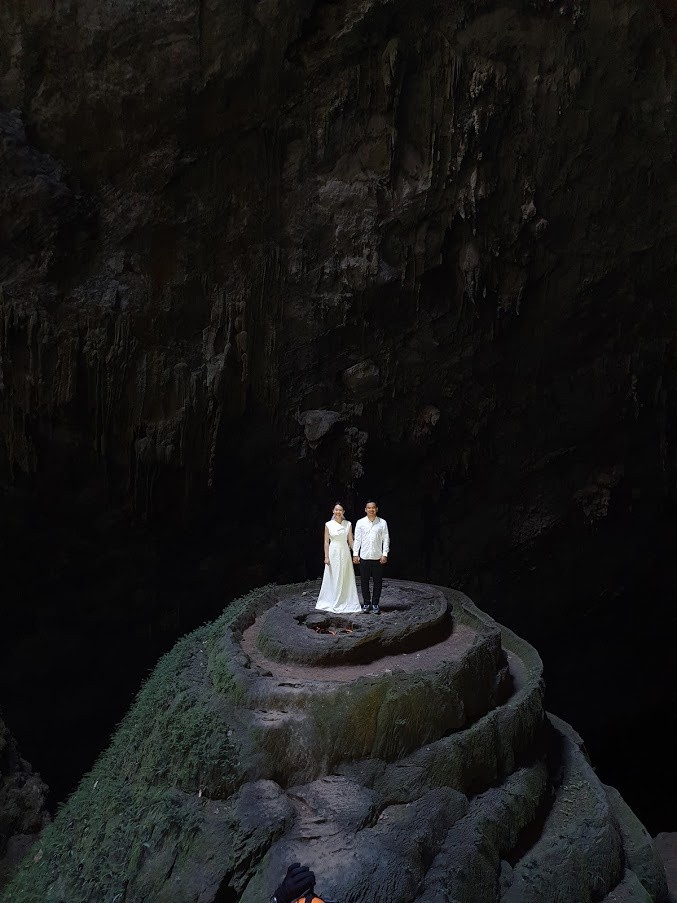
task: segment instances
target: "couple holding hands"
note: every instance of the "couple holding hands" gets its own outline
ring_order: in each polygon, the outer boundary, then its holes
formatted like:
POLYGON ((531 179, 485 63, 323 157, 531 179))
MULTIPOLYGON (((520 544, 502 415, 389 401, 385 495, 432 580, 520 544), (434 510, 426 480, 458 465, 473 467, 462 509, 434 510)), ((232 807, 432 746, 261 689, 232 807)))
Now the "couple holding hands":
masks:
POLYGON ((382 585, 382 573, 389 551, 389 536, 387 522, 378 516, 378 505, 373 501, 368 501, 365 507, 366 516, 357 521, 353 537, 351 522, 345 519, 343 506, 338 503, 334 506, 332 519, 324 525, 324 574, 316 608, 325 611, 343 614, 355 613, 360 611, 380 614, 379 604, 382 585), (361 606, 358 597, 353 564, 359 564, 363 602, 361 606), (370 585, 373 581, 373 593, 370 585))

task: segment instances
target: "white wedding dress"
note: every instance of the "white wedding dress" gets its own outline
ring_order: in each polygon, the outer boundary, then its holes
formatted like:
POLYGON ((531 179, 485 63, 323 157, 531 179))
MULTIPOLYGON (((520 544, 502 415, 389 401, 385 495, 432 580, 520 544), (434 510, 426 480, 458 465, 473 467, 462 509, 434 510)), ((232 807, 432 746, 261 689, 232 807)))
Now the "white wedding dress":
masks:
POLYGON ((343 520, 340 524, 333 519, 325 524, 329 534, 329 564, 325 565, 323 578, 316 609, 338 613, 354 613, 362 611, 357 591, 351 551, 347 541, 351 525, 349 521, 343 520))

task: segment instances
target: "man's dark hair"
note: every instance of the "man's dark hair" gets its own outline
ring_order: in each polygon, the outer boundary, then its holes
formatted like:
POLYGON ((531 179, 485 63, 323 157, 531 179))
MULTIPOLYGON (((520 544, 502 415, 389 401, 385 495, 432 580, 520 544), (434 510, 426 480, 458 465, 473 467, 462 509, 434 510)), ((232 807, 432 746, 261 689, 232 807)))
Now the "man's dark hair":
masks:
POLYGON ((376 501, 372 500, 368 500, 365 504, 365 507, 371 504, 374 504, 378 509, 378 504, 376 501))

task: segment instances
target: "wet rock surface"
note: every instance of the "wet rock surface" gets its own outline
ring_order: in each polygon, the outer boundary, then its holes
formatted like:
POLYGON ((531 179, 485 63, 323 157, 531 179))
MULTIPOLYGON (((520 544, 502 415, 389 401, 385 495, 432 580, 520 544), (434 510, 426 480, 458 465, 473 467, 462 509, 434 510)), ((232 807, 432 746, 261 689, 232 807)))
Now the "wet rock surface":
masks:
POLYGON ((636 901, 668 902, 664 873, 645 831, 617 794, 600 783, 574 730, 543 709, 542 665, 530 646, 478 610, 466 596, 453 590, 387 580, 392 609, 360 627, 374 642, 387 635, 385 654, 369 662, 328 664, 323 650, 335 648, 336 635, 316 632, 305 662, 284 659, 277 646, 271 659, 258 641, 268 626, 288 625, 287 645, 295 647, 320 583, 260 589, 230 606, 219 620, 184 639, 157 667, 101 760, 40 839, 40 850, 7 889, 2 903, 28 903, 37 897, 56 901, 117 899, 220 903, 229 899, 257 903, 271 894, 290 861, 306 861, 317 875, 317 889, 325 898, 360 903, 366 899, 432 903, 452 899, 472 903, 636 901), (424 650, 395 653, 396 637, 407 637, 409 607, 417 608, 419 625, 435 610, 448 613, 424 650))

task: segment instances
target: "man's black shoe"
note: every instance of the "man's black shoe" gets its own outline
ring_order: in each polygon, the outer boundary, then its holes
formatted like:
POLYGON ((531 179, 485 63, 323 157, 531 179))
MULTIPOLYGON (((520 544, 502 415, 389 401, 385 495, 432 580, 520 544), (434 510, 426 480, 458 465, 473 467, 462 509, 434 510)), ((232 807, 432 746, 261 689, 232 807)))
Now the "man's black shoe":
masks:
POLYGON ((380 608, 378 604, 371 606, 371 612, 375 614, 380 614, 381 612, 380 608))
POLYGON ((371 608, 369 603, 363 603, 361 607, 362 613, 366 613, 370 612, 371 608))

